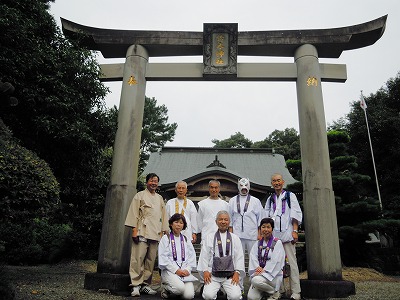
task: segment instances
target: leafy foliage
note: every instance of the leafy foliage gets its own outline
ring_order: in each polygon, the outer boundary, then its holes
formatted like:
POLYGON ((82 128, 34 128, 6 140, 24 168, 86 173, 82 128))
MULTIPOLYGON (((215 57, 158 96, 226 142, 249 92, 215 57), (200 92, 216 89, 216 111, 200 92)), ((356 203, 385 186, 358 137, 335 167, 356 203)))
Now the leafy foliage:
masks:
POLYGON ((0 224, 0 231, 2 235, 1 239, 4 241, 5 253, 4 257, 7 262, 11 264, 27 264, 50 263, 56 262, 67 256, 68 247, 66 243, 68 234, 71 232, 71 228, 67 225, 57 225, 49 223, 46 219, 34 219, 22 224, 17 222, 8 224, 4 223, 0 224))
MULTIPOLYGON (((106 109, 104 99, 108 90, 98 79, 99 67, 94 53, 81 47, 79 40, 66 40, 58 29, 54 20, 47 10, 51 1, 42 0, 24 1, 6 1, 0 2, 0 79, 11 83, 15 88, 14 96, 18 99, 19 105, 15 107, 7 105, 0 109, 0 119, 11 129, 3 135, 14 135, 18 140, 11 144, 0 141, 7 151, 5 172, 16 163, 20 174, 7 175, 8 184, 15 184, 20 190, 3 188, 4 194, 13 193, 13 207, 8 210, 17 213, 32 213, 32 217, 46 217, 53 226, 68 226, 72 231, 66 238, 68 244, 72 246, 70 252, 77 258, 96 258, 99 245, 106 191, 109 181, 112 157, 112 147, 117 126, 118 108, 106 109), (48 200, 41 190, 56 176, 58 182, 60 205, 50 211, 43 204, 48 200), (45 178, 34 175, 45 171, 44 160, 55 174, 45 178), (15 196, 27 190, 32 192, 17 201, 15 196), (26 184, 34 180, 37 184, 27 188, 26 184), (28 175, 33 175, 28 182, 24 178, 28 175)), ((174 136, 177 124, 167 124, 167 108, 163 105, 157 107, 155 98, 147 98, 143 125, 141 167, 143 168, 150 152, 162 146, 174 136)), ((32 243, 32 253, 41 252, 42 244, 32 243), (36 244, 41 246, 35 250, 36 244)), ((26 222, 26 226, 34 226, 30 217, 26 222)), ((8 200, 1 204, 5 207, 12 202, 8 200)))
POLYGON ((293 128, 287 128, 282 131, 280 130, 275 130, 266 138, 262 141, 256 142, 252 145, 252 148, 274 148, 276 152, 281 154, 287 159, 300 159, 301 155, 300 150, 300 138, 298 132, 293 128))
POLYGON ((290 173, 296 180, 300 181, 302 180, 301 175, 302 177, 302 167, 301 160, 297 159, 287 159, 286 162, 287 167, 290 173))
POLYGON ((386 85, 373 94, 365 98, 368 107, 365 112, 360 106, 359 101, 354 101, 351 105, 351 110, 345 119, 341 119, 334 124, 332 128, 341 129, 347 133, 351 138, 346 149, 350 157, 357 157, 357 161, 346 165, 339 162, 335 167, 341 168, 341 174, 334 177, 338 184, 335 187, 335 194, 340 195, 338 199, 341 204, 337 206, 338 224, 347 224, 349 228, 343 226, 338 230, 342 243, 342 259, 355 265, 373 267, 380 270, 384 264, 387 270, 391 264, 383 260, 370 260, 375 255, 371 249, 366 247, 363 239, 368 233, 375 232, 382 236, 394 241, 394 246, 399 247, 400 198, 398 190, 400 180, 397 175, 400 170, 400 117, 400 72, 396 77, 388 80, 386 85), (375 176, 367 129, 366 116, 367 118, 380 188, 383 211, 379 213, 378 195, 376 185, 371 182, 375 176), (347 175, 353 172, 352 179, 353 184, 349 185, 349 181, 345 181, 347 175), (359 174, 354 173, 355 169, 359 174))
POLYGON ((47 163, 39 158, 36 154, 19 145, 11 136, 10 132, 0 119, 0 130, 2 133, 0 136, 0 193, 1 197, 0 208, 0 219, 1 223, 14 222, 22 223, 36 217, 41 217, 46 216, 55 209, 59 202, 59 185, 47 163))
POLYGON ((141 149, 139 167, 138 174, 142 173, 146 165, 151 152, 153 152, 162 147, 169 141, 173 140, 178 125, 175 123, 168 124, 168 115, 167 117, 168 110, 165 105, 157 105, 157 101, 154 97, 152 98, 145 97, 144 115, 142 128, 141 143, 141 149))
POLYGON ((297 132, 294 128, 287 128, 282 131, 278 130, 274 130, 268 137, 261 141, 257 141, 253 143, 250 139, 246 138, 242 133, 238 132, 232 135, 228 138, 223 140, 213 139, 211 143, 214 143, 214 148, 273 148, 275 152, 281 154, 287 159, 300 159, 301 156, 300 151, 300 138, 297 132))
POLYGON ((250 148, 253 144, 251 140, 245 138, 243 134, 239 132, 236 132, 236 133, 232 135, 228 138, 223 140, 214 139, 213 138, 212 143, 214 143, 214 148, 250 148))
MULTIPOLYGON (((111 162, 110 148, 113 142, 116 125, 113 118, 115 112, 104 108, 104 100, 107 90, 98 79, 99 67, 92 52, 79 47, 78 43, 65 40, 57 27, 53 17, 47 12, 49 1, 2 1, 0 8, 1 15, 0 22, 0 78, 11 83, 15 88, 14 94, 18 99, 19 105, 15 107, 6 107, 0 111, 0 116, 24 147, 34 152, 48 163, 59 183, 61 204, 56 211, 46 217, 63 224, 69 224, 74 231, 79 232, 83 230, 90 233, 90 239, 99 241, 104 203, 109 177, 111 162), (97 219, 97 226, 88 226, 86 219, 97 219)), ((24 198, 20 198, 22 202, 14 204, 31 209, 27 204, 33 203, 40 198, 42 202, 47 200, 30 187, 33 193, 24 198)), ((21 162, 35 160, 24 153, 25 157, 18 156, 14 160, 21 162)), ((17 143, 8 146, 14 156, 19 147, 17 143)), ((38 172, 22 166, 18 167, 27 174, 38 172)), ((47 182, 45 180, 35 186, 39 187, 47 182)), ((19 188, 25 181, 20 182, 19 188)))
MULTIPOLYGON (((388 80, 385 86, 380 89, 375 93, 365 98, 368 106, 366 112, 374 154, 377 173, 380 186, 382 202, 385 216, 400 219, 400 212, 398 202, 398 188, 400 185, 400 179, 398 175, 400 171, 400 94, 400 72, 396 77, 388 80)), ((364 111, 360 108, 359 101, 352 102, 350 113, 347 115, 348 123, 347 129, 352 138, 350 144, 351 153, 359 158, 359 168, 361 172, 375 178, 371 153, 367 132, 364 111)), ((376 185, 371 185, 369 188, 370 193, 377 195, 376 185)))

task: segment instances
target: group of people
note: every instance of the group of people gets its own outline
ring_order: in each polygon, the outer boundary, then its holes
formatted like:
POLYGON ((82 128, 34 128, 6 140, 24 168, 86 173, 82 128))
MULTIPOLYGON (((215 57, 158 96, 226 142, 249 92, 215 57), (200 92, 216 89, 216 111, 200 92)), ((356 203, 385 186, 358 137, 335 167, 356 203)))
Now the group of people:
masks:
POLYGON ((191 273, 197 269, 203 284, 202 295, 203 299, 216 299, 222 288, 229 299, 242 299, 243 291, 243 280, 246 275, 244 255, 246 250, 249 255, 247 270, 251 284, 246 298, 253 300, 260 299, 265 296, 269 299, 279 299, 283 290, 283 268, 287 259, 291 268, 290 277, 291 299, 301 299, 299 274, 296 257, 295 245, 298 240, 298 228, 302 220, 302 213, 297 199, 294 194, 283 189, 285 182, 281 174, 274 174, 271 178, 271 183, 275 191, 267 200, 263 208, 259 199, 250 195, 250 182, 248 178, 243 178, 238 181, 238 195, 230 199, 229 203, 219 198, 220 190, 220 181, 212 179, 209 183, 209 197, 199 202, 198 211, 193 202, 186 197, 187 185, 184 181, 177 182, 175 190, 177 197, 164 204, 163 197, 156 192, 160 178, 153 172, 146 176, 146 189, 136 194, 133 199, 126 218, 125 225, 132 228, 132 244, 130 266, 130 274, 132 290, 131 296, 140 296, 140 294, 157 294, 155 290, 151 288, 150 283, 157 255, 162 284, 161 297, 168 298, 172 295, 178 295, 185 299, 193 299, 195 295, 194 282, 199 279, 191 273), (201 233, 201 252, 197 263, 193 245, 198 240, 197 233, 201 233))

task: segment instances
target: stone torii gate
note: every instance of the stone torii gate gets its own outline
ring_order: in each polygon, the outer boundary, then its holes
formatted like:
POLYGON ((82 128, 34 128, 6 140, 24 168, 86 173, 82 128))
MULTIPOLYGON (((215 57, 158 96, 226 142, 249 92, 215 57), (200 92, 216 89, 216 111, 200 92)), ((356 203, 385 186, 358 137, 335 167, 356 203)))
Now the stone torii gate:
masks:
POLYGON ((110 184, 107 193, 100 248, 97 269, 97 273, 87 274, 85 278, 85 289, 108 289, 115 293, 126 291, 130 282, 128 273, 130 254, 130 230, 124 227, 124 222, 131 200, 136 192, 136 185, 145 95, 146 81, 155 81, 296 81, 304 191, 304 213, 307 237, 307 259, 308 279, 301 281, 303 297, 311 298, 344 297, 355 293, 354 283, 342 280, 342 273, 334 195, 332 185, 321 82, 345 82, 347 78, 345 65, 319 63, 318 58, 338 58, 343 51, 361 48, 374 44, 384 33, 387 15, 363 24, 333 29, 239 32, 237 24, 204 24, 204 32, 143 31, 102 29, 84 26, 62 19, 63 33, 70 38, 80 36, 82 44, 90 49, 100 51, 105 58, 126 58, 124 64, 101 65, 102 81, 122 81, 122 86, 110 184), (294 57, 294 63, 237 63, 237 55, 294 57), (186 56, 203 55, 203 63, 148 63, 149 57, 173 56, 186 56))

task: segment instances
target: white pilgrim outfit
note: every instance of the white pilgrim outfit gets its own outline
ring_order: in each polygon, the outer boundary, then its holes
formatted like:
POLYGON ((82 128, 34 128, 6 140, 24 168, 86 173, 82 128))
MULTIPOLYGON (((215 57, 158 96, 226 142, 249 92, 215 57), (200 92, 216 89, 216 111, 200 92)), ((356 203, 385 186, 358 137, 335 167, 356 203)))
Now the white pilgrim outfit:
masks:
POLYGON ((197 210, 193 202, 189 199, 185 197, 185 199, 180 199, 176 198, 168 200, 166 204, 166 210, 168 218, 169 218, 176 213, 180 213, 185 217, 187 224, 187 228, 180 233, 184 234, 186 236, 188 241, 192 241, 192 233, 198 234, 197 223, 197 214, 198 216, 197 210), (186 199, 186 204, 185 202, 186 199))
POLYGON ((301 224, 303 215, 299 203, 295 194, 290 192, 290 208, 285 197, 287 192, 284 189, 278 197, 275 193, 268 198, 265 207, 265 217, 271 217, 274 221, 274 226, 273 235, 281 240, 290 266, 290 285, 293 296, 299 297, 301 291, 298 266, 297 264, 295 244, 290 243, 293 239, 292 234, 293 230, 292 219, 296 219, 299 225, 301 224), (271 202, 271 197, 274 197, 275 205, 271 202))
POLYGON ((158 260, 159 268, 161 271, 161 281, 167 291, 173 294, 182 296, 185 299, 193 299, 195 294, 193 282, 199 280, 190 273, 196 269, 196 254, 192 243, 187 241, 183 235, 177 236, 173 234, 165 234, 161 239, 158 248, 158 260), (187 270, 191 275, 182 278, 175 273, 178 269, 187 270), (173 253, 173 252, 175 252, 175 258, 173 253))
MULTIPOLYGON (((211 274, 211 282, 204 285, 203 292, 203 299, 216 299, 218 291, 223 287, 227 295, 227 299, 242 299, 241 284, 232 284, 232 278, 222 277, 216 277, 211 274)), ((214 243, 215 233, 213 234, 209 234, 203 242, 199 258, 197 271, 198 270, 201 277, 204 278, 203 272, 207 271, 212 272, 213 255, 220 257, 218 243, 214 243)), ((230 254, 231 254, 235 271, 239 272, 240 279, 245 276, 244 257, 241 243, 239 237, 233 233, 231 233, 231 247, 230 254)), ((221 243, 224 255, 226 254, 227 232, 221 233, 220 231, 221 243)))
POLYGON ((228 202, 221 199, 212 199, 208 198, 199 202, 198 217, 198 228, 201 233, 202 244, 205 239, 206 239, 208 235, 212 234, 213 237, 218 228, 216 221, 216 216, 218 212, 223 210, 228 212, 228 202))
POLYGON ((268 241, 262 240, 262 246, 259 241, 255 242, 250 252, 249 259, 249 273, 251 280, 251 285, 248 292, 247 299, 252 300, 260 300, 265 293, 269 296, 279 291, 281 285, 283 281, 283 275, 282 271, 285 261, 285 251, 282 243, 277 237, 272 250, 271 248, 273 241, 273 236, 268 248, 268 241), (264 272, 258 275, 255 275, 255 269, 261 265, 261 260, 265 265, 263 268, 264 272))
POLYGON ((257 239, 258 235, 258 227, 262 218, 263 214, 263 208, 261 203, 259 199, 248 194, 244 196, 240 194, 236 196, 231 198, 229 202, 229 209, 228 211, 230 215, 231 224, 229 225, 233 228, 233 232, 238 235, 242 243, 243 251, 247 250, 249 252, 257 239), (239 199, 239 205, 237 204, 239 199), (246 205, 247 200, 248 204, 246 205))

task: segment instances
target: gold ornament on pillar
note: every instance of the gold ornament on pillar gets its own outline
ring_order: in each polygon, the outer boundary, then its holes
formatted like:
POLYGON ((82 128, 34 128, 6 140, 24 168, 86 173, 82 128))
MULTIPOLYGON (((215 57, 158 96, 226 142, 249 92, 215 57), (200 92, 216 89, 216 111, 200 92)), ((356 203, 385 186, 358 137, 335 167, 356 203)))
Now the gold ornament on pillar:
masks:
POLYGON ((312 76, 308 77, 307 82, 307 86, 318 86, 318 79, 315 77, 310 77, 312 76))
POLYGON ((128 81, 129 86, 130 85, 133 85, 138 84, 138 83, 133 75, 131 75, 128 81))

